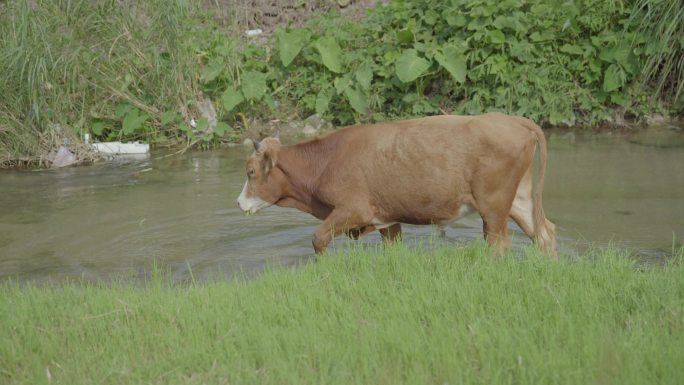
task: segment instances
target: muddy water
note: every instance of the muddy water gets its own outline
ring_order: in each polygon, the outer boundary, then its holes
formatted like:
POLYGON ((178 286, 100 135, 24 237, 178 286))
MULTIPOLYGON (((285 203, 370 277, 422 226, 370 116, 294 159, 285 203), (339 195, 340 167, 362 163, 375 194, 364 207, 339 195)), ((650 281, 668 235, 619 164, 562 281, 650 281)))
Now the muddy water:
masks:
MULTIPOLYGON (((119 161, 63 170, 0 172, 0 280, 12 277, 22 281, 59 282, 68 278, 94 280, 123 276, 143 278, 154 264, 167 269, 175 279, 200 278, 258 272, 269 263, 294 265, 311 257, 311 235, 319 221, 295 210, 273 207, 248 218, 238 210, 234 202, 244 183, 243 164, 248 152, 240 147, 217 151, 195 152, 180 156, 161 158, 158 152, 148 159, 119 161)), ((618 135, 588 136, 554 131, 549 133, 549 160, 544 204, 548 215, 557 225, 564 250, 571 252, 588 244, 605 245, 611 242, 630 248, 653 260, 665 259, 672 248, 673 236, 680 244, 684 231, 684 146, 658 148, 618 135)), ((453 224, 447 231, 447 241, 481 238, 481 223, 476 214, 453 224)), ((410 239, 433 239, 436 231, 430 227, 405 227, 405 236, 410 239)), ((515 242, 522 244, 527 242, 512 223, 515 242)), ((339 237, 335 247, 342 247, 348 242, 339 237)), ((373 235, 367 241, 377 243, 380 237, 373 235)))
POLYGON ((684 236, 684 129, 654 128, 632 134, 581 135, 559 131, 548 133, 549 141, 548 182, 545 189, 544 204, 548 216, 561 227, 562 236, 571 241, 565 245, 577 244, 605 245, 609 242, 638 251, 643 258, 657 259, 672 252, 673 246, 681 247, 684 236))

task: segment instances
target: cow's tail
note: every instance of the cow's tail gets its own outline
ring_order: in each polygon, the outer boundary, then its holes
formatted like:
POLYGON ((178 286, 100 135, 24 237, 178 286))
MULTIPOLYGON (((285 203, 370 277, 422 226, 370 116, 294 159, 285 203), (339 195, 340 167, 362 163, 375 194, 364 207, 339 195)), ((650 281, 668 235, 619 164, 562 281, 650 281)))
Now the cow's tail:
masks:
POLYGON ((536 124, 530 120, 526 119, 527 122, 526 127, 535 134, 539 150, 539 168, 537 178, 537 182, 532 195, 533 207, 534 239, 540 249, 545 252, 555 256, 556 250, 555 225, 546 219, 542 201, 546 168, 547 156, 547 148, 545 136, 541 128, 536 124))

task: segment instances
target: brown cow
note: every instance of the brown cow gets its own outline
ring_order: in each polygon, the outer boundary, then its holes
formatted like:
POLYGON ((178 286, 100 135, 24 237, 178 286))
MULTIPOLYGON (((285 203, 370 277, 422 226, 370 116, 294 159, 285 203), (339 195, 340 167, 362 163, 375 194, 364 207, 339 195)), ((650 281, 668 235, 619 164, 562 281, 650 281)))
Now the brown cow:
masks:
POLYGON ((255 145, 256 149, 246 163, 247 180, 237 202, 242 210, 252 213, 274 204, 284 207, 294 207, 324 221, 314 233, 313 244, 316 253, 323 253, 332 238, 343 233, 356 237, 378 229, 384 240, 394 240, 401 232, 400 223, 443 225, 473 211, 478 211, 484 222, 484 237, 501 254, 508 244, 507 221, 509 215, 544 252, 555 255, 555 226, 545 217, 542 205, 542 194, 547 153, 545 138, 541 128, 528 119, 496 113, 490 113, 479 116, 454 116, 446 115, 368 125, 356 125, 337 130, 325 136, 294 145, 281 145, 278 138, 267 138, 255 145), (540 149, 540 163, 537 187, 533 193, 533 158, 537 143, 540 149))

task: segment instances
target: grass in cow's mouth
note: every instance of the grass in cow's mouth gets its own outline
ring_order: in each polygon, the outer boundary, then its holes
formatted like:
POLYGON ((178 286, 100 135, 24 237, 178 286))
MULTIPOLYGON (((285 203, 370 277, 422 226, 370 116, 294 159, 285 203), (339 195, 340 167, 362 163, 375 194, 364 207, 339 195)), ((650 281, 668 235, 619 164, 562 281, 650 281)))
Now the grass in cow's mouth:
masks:
POLYGON ((104 284, 69 283, 54 287, 6 282, 0 284, 0 382, 6 384, 47 383, 77 384, 162 383, 187 384, 216 383, 257 384, 371 384, 550 383, 681 384, 684 380, 684 256, 682 252, 666 267, 636 267, 630 259, 612 250, 601 250, 571 261, 553 262, 535 255, 496 259, 487 256, 481 247, 418 249, 395 246, 384 249, 355 248, 319 257, 318 261, 296 269, 272 268, 253 280, 211 281, 181 286, 158 274, 142 287, 123 282, 104 284))

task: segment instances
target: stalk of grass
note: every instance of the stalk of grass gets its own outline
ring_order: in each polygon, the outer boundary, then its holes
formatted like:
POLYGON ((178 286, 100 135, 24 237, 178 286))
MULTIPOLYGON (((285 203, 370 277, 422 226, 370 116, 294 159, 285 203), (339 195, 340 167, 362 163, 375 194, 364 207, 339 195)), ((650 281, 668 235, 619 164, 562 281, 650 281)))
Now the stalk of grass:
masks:
POLYGON ((647 52, 648 56, 644 65, 642 72, 647 80, 655 82, 657 94, 674 97, 675 104, 680 99, 684 90, 684 42, 681 38, 684 34, 684 2, 677 0, 638 0, 634 5, 630 23, 637 26, 637 32, 647 38, 647 52))
POLYGON ((355 248, 324 256, 300 269, 271 268, 254 280, 216 281, 177 286, 159 272, 142 288, 123 282, 111 284, 70 283, 53 288, 5 282, 0 287, 0 378, 4 384, 35 383, 146 383, 370 384, 463 383, 486 384, 612 383, 627 384, 680 384, 684 378, 684 323, 684 266, 680 257, 667 267, 636 268, 628 257, 607 249, 575 260, 556 263, 531 253, 517 258, 491 259, 482 247, 416 249, 399 246, 386 248, 355 248))

